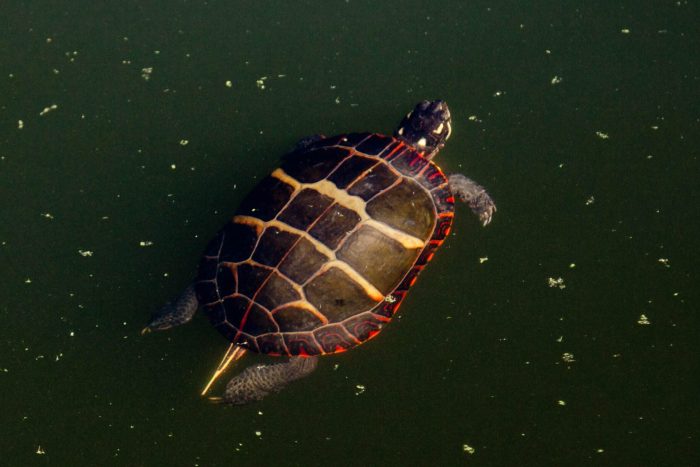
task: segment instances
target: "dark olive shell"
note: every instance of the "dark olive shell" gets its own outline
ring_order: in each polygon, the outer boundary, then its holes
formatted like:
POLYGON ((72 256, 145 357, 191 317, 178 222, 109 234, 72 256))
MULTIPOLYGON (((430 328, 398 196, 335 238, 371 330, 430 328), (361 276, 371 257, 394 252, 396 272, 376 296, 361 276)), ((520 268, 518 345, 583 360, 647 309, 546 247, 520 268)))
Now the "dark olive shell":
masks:
POLYGON ((276 355, 315 355, 344 351, 376 335, 391 318, 421 271, 448 234, 453 218, 454 200, 445 176, 439 168, 411 147, 391 137, 366 133, 343 135, 324 139, 288 156, 282 166, 260 182, 244 200, 232 219, 209 244, 201 262, 196 286, 198 297, 216 328, 231 341, 254 351, 276 355))

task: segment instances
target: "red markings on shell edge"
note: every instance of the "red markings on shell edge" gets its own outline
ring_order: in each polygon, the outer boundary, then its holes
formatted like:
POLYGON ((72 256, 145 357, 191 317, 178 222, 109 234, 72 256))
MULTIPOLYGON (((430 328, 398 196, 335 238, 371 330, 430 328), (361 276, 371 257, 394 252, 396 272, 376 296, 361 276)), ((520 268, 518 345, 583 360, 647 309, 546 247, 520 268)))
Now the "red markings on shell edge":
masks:
POLYGON ((299 333, 283 333, 284 339, 287 349, 288 355, 300 355, 309 356, 318 355, 324 353, 323 349, 321 349, 310 332, 303 332, 299 333))
POLYGON ((453 213, 446 213, 438 219, 437 224, 432 237, 431 240, 444 240, 448 236, 450 231, 453 218, 453 213))
POLYGON ((415 151, 406 150, 392 160, 391 165, 405 176, 414 177, 425 169, 426 166, 430 165, 430 162, 417 152, 415 151))
POLYGON ((347 350, 361 343, 361 341, 357 339, 342 326, 342 324, 336 323, 321 327, 313 332, 315 339, 321 347, 323 353, 335 353, 347 350))
POLYGON ((367 312, 347 319, 343 324, 346 330, 360 342, 363 342, 374 336, 380 332, 385 322, 389 322, 389 318, 383 317, 370 312, 367 312))

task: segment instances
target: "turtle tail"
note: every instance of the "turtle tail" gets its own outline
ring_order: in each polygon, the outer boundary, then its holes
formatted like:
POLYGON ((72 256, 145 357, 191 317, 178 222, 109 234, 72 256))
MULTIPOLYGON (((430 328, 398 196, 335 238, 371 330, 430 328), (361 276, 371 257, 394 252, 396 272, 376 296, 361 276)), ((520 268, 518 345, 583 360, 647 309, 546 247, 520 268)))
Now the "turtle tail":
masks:
POLYGON ((266 395, 280 391, 289 383, 308 375, 317 367, 318 357, 293 357, 286 362, 267 365, 258 365, 249 367, 228 382, 222 402, 239 405, 263 399, 266 395))

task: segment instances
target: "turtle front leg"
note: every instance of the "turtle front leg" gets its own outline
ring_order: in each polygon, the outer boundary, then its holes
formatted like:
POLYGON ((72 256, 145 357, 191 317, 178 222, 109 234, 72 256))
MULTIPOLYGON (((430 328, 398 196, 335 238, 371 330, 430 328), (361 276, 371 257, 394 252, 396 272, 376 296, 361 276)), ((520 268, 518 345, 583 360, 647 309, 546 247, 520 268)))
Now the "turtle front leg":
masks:
POLYGON ((141 332, 143 334, 153 331, 160 331, 189 322, 193 317, 198 308, 199 304, 196 294, 194 284, 190 284, 174 302, 169 302, 153 315, 150 322, 141 332))
POLYGON ((448 177, 450 188, 463 202, 467 203, 470 208, 479 218, 484 226, 490 223, 493 215, 497 211, 496 206, 484 187, 483 187, 472 180, 461 174, 453 174, 448 177))
POLYGON ((269 394, 278 392, 284 388, 288 383, 306 376, 316 369, 318 361, 318 357, 292 357, 286 362, 267 365, 258 365, 249 367, 228 382, 222 401, 230 404, 241 405, 261 400, 269 394))

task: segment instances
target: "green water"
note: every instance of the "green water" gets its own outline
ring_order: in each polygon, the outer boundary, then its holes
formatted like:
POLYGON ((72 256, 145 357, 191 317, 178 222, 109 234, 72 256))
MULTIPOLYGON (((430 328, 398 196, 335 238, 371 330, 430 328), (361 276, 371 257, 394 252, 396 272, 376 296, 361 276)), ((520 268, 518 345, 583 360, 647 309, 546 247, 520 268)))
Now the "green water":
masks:
POLYGON ((48 2, 5 0, 0 11, 0 466, 321 466, 700 465, 698 318, 700 85, 698 7, 693 1, 531 2, 209 1, 48 2), (209 404, 197 395, 227 344, 203 318, 166 334, 138 335, 151 312, 178 293, 192 277, 201 249, 258 179, 275 167, 281 155, 304 135, 368 130, 390 132, 406 111, 423 98, 445 98, 452 108, 454 134, 437 162, 448 172, 462 171, 487 186, 499 206, 493 224, 485 229, 460 205, 453 233, 401 308, 401 315, 380 336, 350 353, 324 358, 315 374, 256 405, 233 408, 209 404))

